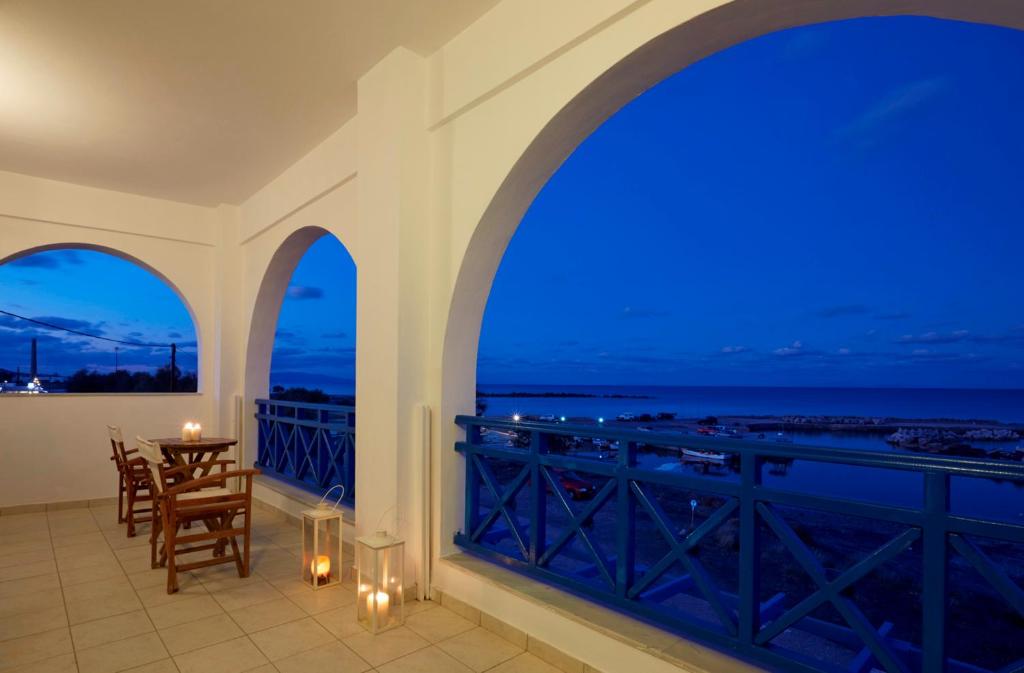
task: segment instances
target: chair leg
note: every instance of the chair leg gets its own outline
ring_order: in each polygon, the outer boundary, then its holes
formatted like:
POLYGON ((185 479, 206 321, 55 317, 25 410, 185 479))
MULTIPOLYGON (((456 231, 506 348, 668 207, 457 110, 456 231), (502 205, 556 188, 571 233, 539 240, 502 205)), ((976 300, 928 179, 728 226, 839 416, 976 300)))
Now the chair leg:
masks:
POLYGON ((167 593, 172 594, 178 591, 175 551, 177 532, 179 524, 175 521, 165 521, 164 533, 167 569, 168 574, 167 579, 167 593))
POLYGON ((127 486, 127 509, 126 513, 127 523, 127 537, 131 538, 136 536, 134 515, 134 511, 136 491, 136 485, 134 480, 129 480, 127 486))
POLYGON ((151 516, 151 533, 150 537, 151 555, 151 568, 155 569, 159 567, 160 563, 158 559, 157 545, 162 528, 162 524, 156 501, 154 501, 151 516))
POLYGON ((124 476, 123 472, 119 470, 118 475, 118 518, 117 520, 119 524, 125 522, 124 511, 124 503, 125 489, 124 476))

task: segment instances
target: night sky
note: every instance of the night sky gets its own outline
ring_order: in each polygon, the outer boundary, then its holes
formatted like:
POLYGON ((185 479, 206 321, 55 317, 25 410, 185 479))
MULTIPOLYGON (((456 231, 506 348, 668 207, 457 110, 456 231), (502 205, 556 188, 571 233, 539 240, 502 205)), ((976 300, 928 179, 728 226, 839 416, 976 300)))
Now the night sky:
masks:
POLYGON ((1024 313, 1021 300, 1024 205, 1021 164, 1024 148, 1024 32, 918 18, 852 20, 783 32, 737 46, 683 70, 630 103, 583 143, 541 191, 515 235, 497 274, 485 316, 478 368, 481 383, 1024 387, 1024 313))
MULTIPOLYGON (((185 371, 196 371, 196 337, 191 318, 177 295, 160 279, 135 264, 108 254, 86 250, 53 250, 24 257, 0 266, 0 309, 85 333, 136 343, 159 344, 178 343, 178 367, 185 371)), ((114 370, 116 346, 120 368, 129 371, 150 371, 169 364, 170 348, 132 347, 84 337, 42 327, 0 314, 0 368, 28 372, 30 363, 30 340, 35 336, 39 343, 39 366, 41 373, 69 375, 82 367, 106 373, 114 370)))
MULTIPOLYGON (((853 20, 786 31, 737 46, 679 72, 630 103, 582 144, 538 195, 511 243, 494 283, 484 322, 478 367, 481 383, 585 384, 999 387, 1024 388, 1024 313, 1021 305, 1024 196, 1020 185, 1024 137, 1024 32, 919 18, 853 20)), ((90 251, 57 251, 34 255, 0 267, 0 308, 120 339, 190 344, 195 338, 188 315, 173 293, 157 279, 128 262, 90 251)), ((326 235, 301 260, 281 310, 270 383, 350 392, 354 375, 355 267, 341 243, 326 235)), ((0 315, 0 368, 28 367, 28 337, 40 338, 42 370, 69 373, 82 366, 110 371, 114 346, 28 326, 0 315)), ((161 349, 121 349, 123 367, 152 367, 167 361, 161 349)), ((194 355, 186 347, 181 366, 194 369, 194 355)))

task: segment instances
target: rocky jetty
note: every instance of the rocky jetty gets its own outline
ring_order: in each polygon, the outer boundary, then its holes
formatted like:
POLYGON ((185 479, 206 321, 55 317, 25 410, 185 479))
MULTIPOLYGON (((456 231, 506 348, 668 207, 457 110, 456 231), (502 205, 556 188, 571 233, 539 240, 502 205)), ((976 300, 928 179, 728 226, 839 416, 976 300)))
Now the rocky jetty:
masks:
POLYGON ((887 443, 905 449, 938 453, 952 453, 963 455, 970 453, 986 453, 980 450, 972 451, 969 442, 993 442, 1014 441, 1021 438, 1021 433, 1013 429, 1005 428, 954 429, 942 428, 915 427, 911 428, 902 427, 886 438, 887 443))

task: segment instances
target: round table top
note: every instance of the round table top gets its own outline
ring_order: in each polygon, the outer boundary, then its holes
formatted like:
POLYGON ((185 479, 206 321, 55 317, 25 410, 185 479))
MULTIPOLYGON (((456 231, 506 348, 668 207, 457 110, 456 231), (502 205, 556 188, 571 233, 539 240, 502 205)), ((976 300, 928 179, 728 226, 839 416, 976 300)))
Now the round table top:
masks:
POLYGON ((210 450, 220 448, 226 448, 237 444, 237 439, 211 437, 193 441, 187 441, 172 437, 173 438, 161 438, 150 440, 160 445, 161 449, 172 450, 210 450))

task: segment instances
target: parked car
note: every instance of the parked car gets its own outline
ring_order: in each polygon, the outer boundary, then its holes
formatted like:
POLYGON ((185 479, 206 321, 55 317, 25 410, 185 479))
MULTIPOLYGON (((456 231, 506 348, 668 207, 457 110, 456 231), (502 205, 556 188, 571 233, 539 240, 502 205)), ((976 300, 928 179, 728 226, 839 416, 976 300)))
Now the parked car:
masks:
POLYGON ((636 418, 634 414, 630 413, 622 413, 617 416, 617 420, 622 421, 634 421, 636 418))
MULTIPOLYGON (((597 490, 595 485, 571 470, 553 469, 563 489, 567 492, 573 500, 587 500, 593 498, 597 490)), ((550 484, 548 484, 548 492, 551 492, 550 484)))

